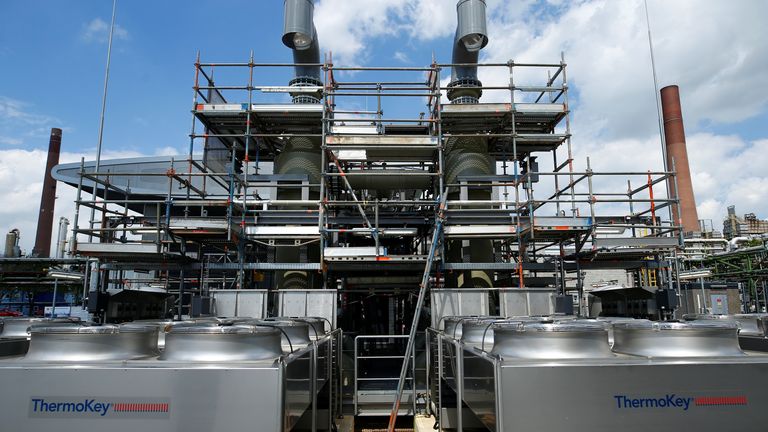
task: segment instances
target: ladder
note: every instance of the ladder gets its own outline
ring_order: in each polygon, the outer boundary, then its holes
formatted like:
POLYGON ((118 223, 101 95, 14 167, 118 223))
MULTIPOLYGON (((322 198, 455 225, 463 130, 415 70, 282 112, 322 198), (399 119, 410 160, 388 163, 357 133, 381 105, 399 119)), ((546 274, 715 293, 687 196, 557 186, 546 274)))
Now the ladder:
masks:
MULTIPOLYGON (((419 294, 414 315, 409 334, 407 346, 405 352, 412 353, 414 348, 416 334, 426 295, 428 288, 432 265, 437 251, 437 246, 441 237, 444 219, 444 211, 447 195, 447 190, 443 190, 441 196, 440 203, 436 217, 434 230, 431 244, 420 286, 419 294)), ((405 355, 401 369, 396 393, 389 419, 388 432, 394 432, 398 412, 409 367, 410 356, 405 355)))

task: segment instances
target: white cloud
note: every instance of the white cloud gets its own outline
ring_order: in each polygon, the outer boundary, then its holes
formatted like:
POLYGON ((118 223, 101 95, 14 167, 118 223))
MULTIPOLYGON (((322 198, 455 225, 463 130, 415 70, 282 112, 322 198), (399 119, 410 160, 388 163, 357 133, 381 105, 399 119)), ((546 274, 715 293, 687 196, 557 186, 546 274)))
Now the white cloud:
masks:
MULTIPOLYGON (((738 136, 726 136, 697 132, 706 124, 732 124, 764 113, 768 104, 768 87, 755 72, 768 68, 768 41, 763 32, 745 30, 762 28, 761 17, 768 14, 768 3, 752 0, 731 4, 719 2, 686 0, 674 2, 649 1, 657 65, 661 85, 679 84, 688 136, 689 156, 700 219, 713 219, 714 227, 720 230, 727 205, 734 204, 744 212, 753 211, 762 217, 768 217, 768 176, 761 167, 768 163, 768 139, 749 142, 738 136)), ((662 163, 644 12, 642 2, 594 0, 564 3, 556 15, 539 14, 540 4, 528 3, 528 14, 506 12, 518 7, 517 2, 496 4, 497 13, 489 13, 490 43, 482 54, 481 61, 502 62, 509 60, 536 62, 558 61, 561 51, 565 51, 571 95, 573 145, 576 165, 583 168, 586 157, 590 156, 594 170, 611 171, 661 170, 662 163)), ((486 85, 505 85, 509 78, 506 70, 481 71, 480 77, 486 85)), ((516 83, 543 79, 522 74, 516 75, 516 83)), ((507 97, 489 92, 483 99, 507 97)))
MULTIPOLYGON (((95 18, 82 26, 81 39, 87 42, 103 43, 108 41, 110 28, 110 23, 105 21, 100 18, 95 18)), ((130 36, 127 30, 120 26, 119 24, 115 24, 113 36, 114 39, 128 40, 130 36)))
POLYGON ((442 37, 450 36, 454 34, 456 26, 456 2, 452 0, 420 0, 415 2, 411 2, 405 10, 403 16, 408 22, 405 27, 410 35, 419 39, 427 41, 442 37))
POLYGON ((58 126, 65 130, 69 129, 62 126, 62 121, 52 116, 36 113, 31 104, 4 96, 0 95, 0 146, 11 147, 19 147, 24 146, 25 142, 31 138, 38 142, 40 138, 45 138, 49 136, 51 126, 58 126))
POLYGON ((20 125, 25 128, 34 127, 39 127, 53 123, 61 122, 53 117, 34 113, 29 110, 30 104, 8 97, 0 95, 0 126, 7 126, 12 124, 18 126, 20 125))
POLYGON ((367 56, 365 52, 366 43, 374 38, 385 35, 393 36, 402 28, 398 16, 403 13, 407 0, 358 0, 351 2, 347 0, 323 0, 315 5, 315 19, 321 50, 332 53, 334 61, 337 65, 359 65, 365 63, 367 56))
POLYGON ((405 52, 401 51, 396 51, 393 57, 396 60, 403 63, 409 63, 412 61, 409 57, 405 52))
POLYGON ((4 145, 13 146, 18 146, 22 144, 23 142, 21 139, 3 136, 0 136, 0 144, 4 145))
MULTIPOLYGON (((25 253, 30 253, 34 244, 44 174, 48 151, 41 149, 9 149, 0 151, 0 195, 3 199, 3 204, 0 209, 0 233, 4 233, 17 227, 21 233, 20 246, 25 253)), ((54 215, 54 237, 56 233, 59 217, 67 217, 72 223, 75 210, 76 188, 58 182, 54 215)), ((62 152, 60 156, 60 163, 78 162, 84 157, 88 160, 93 160, 96 153, 74 153, 62 152)), ((136 151, 105 151, 103 155, 103 160, 146 156, 136 151)), ((51 246, 55 247, 55 239, 51 246)))

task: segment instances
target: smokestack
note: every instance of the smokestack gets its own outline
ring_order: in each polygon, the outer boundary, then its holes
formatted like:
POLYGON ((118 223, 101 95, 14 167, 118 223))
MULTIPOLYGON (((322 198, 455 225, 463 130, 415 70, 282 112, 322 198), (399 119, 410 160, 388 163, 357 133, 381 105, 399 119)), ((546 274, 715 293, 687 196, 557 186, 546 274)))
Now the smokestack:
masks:
POLYGON ((672 208, 674 222, 682 225, 684 232, 699 232, 700 230, 688 159, 682 113, 678 85, 663 87, 660 92, 663 116, 667 155, 667 166, 671 171, 673 159, 677 175, 677 182, 670 182, 670 191, 672 196, 679 198, 679 205, 672 208))
POLYGON ((50 137, 47 161, 44 176, 43 189, 41 195, 40 207, 35 244, 32 253, 33 256, 42 257, 49 257, 50 253, 52 234, 57 181, 51 175, 52 168, 58 164, 61 144, 62 129, 56 128, 52 128, 50 137))

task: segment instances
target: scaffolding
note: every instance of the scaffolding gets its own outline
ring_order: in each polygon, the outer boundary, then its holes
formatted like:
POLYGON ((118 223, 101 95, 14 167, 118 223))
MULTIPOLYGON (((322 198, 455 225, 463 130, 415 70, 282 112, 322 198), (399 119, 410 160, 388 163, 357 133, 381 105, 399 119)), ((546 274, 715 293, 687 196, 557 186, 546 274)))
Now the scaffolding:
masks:
MULTIPOLYGON (((80 163, 78 170, 75 228, 77 254, 98 259, 102 285, 120 289, 136 283, 160 285, 176 296, 179 315, 191 311, 189 296, 206 296, 214 288, 279 290, 278 272, 306 272, 308 288, 340 289, 342 293, 406 294, 411 302, 428 257, 443 191, 451 191, 444 208, 444 222, 430 280, 433 287, 450 288, 451 275, 469 271, 488 271, 494 287, 556 286, 563 294, 568 288, 581 290, 581 271, 594 268, 619 268, 652 273, 683 244, 679 225, 660 219, 659 210, 678 204, 674 197, 658 197, 666 182, 674 181, 674 172, 596 172, 586 160, 586 169, 577 170, 572 143, 566 59, 553 63, 479 63, 480 70, 508 75, 508 85, 482 86, 486 101, 475 104, 451 104, 446 99, 445 71, 459 65, 434 63, 426 67, 337 67, 330 58, 315 66, 323 69, 323 85, 283 86, 270 82, 295 64, 255 63, 253 55, 244 63, 195 62, 191 127, 187 158, 103 164, 96 173, 92 164, 80 163), (496 171, 487 175, 459 176, 449 183, 444 162, 452 140, 482 138, 496 171), (307 174, 276 174, 274 166, 290 139, 300 137, 319 140, 319 181, 307 174), (465 253, 449 258, 445 244, 465 245, 480 238, 490 241, 494 259, 475 263, 465 253), (319 95, 320 103, 292 103, 289 96, 319 95), (96 209, 96 218, 81 224, 80 210, 96 209), (473 190, 490 190, 490 199, 470 199, 473 190), (293 251, 291 260, 281 260, 280 248, 293 251), (552 161, 552 170, 540 169, 539 159, 552 161), (292 199, 278 199, 278 190, 291 192, 292 199), (237 83, 227 83, 229 75, 239 77, 237 83)), ((387 331, 401 332, 408 317, 402 316, 387 331)))

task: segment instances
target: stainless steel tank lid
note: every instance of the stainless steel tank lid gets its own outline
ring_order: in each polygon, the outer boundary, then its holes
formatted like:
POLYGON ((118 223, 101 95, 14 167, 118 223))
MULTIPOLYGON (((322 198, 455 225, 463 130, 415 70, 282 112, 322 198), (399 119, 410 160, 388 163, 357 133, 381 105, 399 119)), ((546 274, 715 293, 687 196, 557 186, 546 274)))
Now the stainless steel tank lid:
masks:
POLYGON ((762 313, 755 313, 751 314, 737 314, 732 316, 741 326, 740 335, 761 336, 768 336, 768 314, 762 313))
POLYGON ((82 325, 73 324, 69 325, 51 326, 43 325, 35 326, 30 329, 30 332, 33 336, 39 334, 107 334, 130 333, 146 333, 158 331, 157 327, 146 325, 121 326, 108 324, 106 325, 82 325))
POLYGON ((312 334, 309 336, 319 337, 326 333, 325 328, 326 321, 330 325, 329 321, 325 318, 321 317, 268 317, 264 319, 264 321, 275 322, 300 322, 308 324, 312 330, 312 334))
POLYGON ((493 343, 493 331, 491 327, 495 323, 506 320, 504 318, 496 317, 485 317, 481 318, 472 318, 461 321, 462 329, 460 340, 465 343, 488 345, 493 343))
POLYGON ((739 329, 738 322, 731 320, 721 320, 716 320, 691 321, 681 322, 669 321, 657 322, 642 320, 638 320, 630 322, 621 322, 613 324, 615 329, 655 330, 656 331, 693 331, 709 329, 739 329))
POLYGON ((10 317, 2 319, 3 323, 2 333, 0 333, 0 336, 8 338, 17 338, 29 337, 29 331, 31 327, 42 325, 53 326, 64 325, 68 325, 80 323, 80 319, 75 317, 59 318, 22 317, 10 317))
POLYGON ((614 325, 614 341, 613 350, 622 353, 653 358, 712 357, 739 356, 744 355, 739 346, 738 337, 738 325, 735 321, 721 320, 703 320, 699 321, 671 322, 651 322, 647 321, 618 323, 614 325))
POLYGON ((31 328, 31 338, 29 350, 25 358, 34 361, 102 361, 127 360, 151 357, 157 355, 158 328, 150 326, 139 326, 132 328, 122 328, 116 325, 106 325, 94 326, 70 324, 57 326, 36 326, 31 328))
POLYGON ((734 319, 729 315, 707 314, 683 314, 683 320, 688 321, 711 320, 730 320, 734 319))
POLYGON ((311 343, 310 330, 311 325, 306 322, 291 320, 274 320, 270 321, 264 320, 258 320, 249 322, 250 325, 256 325, 272 327, 279 329, 282 333, 283 344, 287 345, 291 352, 300 346, 304 346, 311 343))
POLYGON ((33 336, 37 334, 116 334, 120 332, 120 327, 116 325, 90 326, 77 325, 73 324, 73 325, 50 326, 44 325, 35 326, 30 328, 30 332, 33 336))
POLYGON ((237 324, 238 325, 226 326, 203 326, 199 325, 179 326, 174 326, 169 329, 168 333, 173 334, 262 334, 274 333, 278 331, 272 328, 264 326, 249 325, 237 324))
POLYGON ((516 322, 512 321, 493 324, 494 329, 514 330, 520 332, 606 332, 608 328, 606 324, 595 322, 578 322, 570 321, 549 323, 531 322, 516 322))
POLYGON ((557 321, 563 320, 567 320, 567 317, 560 317, 548 315, 544 315, 540 316, 512 316, 505 319, 512 321, 528 322, 551 323, 557 321))
POLYGON ((627 322, 644 321, 648 321, 644 319, 639 319, 628 317, 597 317, 596 320, 613 324, 614 323, 627 322))
POLYGON ((552 360, 606 358, 613 357, 608 341, 608 328, 606 324, 590 321, 586 322, 570 321, 547 323, 525 322, 504 322, 493 324, 494 334, 494 345, 491 353, 503 357, 525 359, 552 360))
POLYGON ((202 327, 198 326, 180 327, 173 328, 166 336, 165 349, 159 359, 170 361, 220 362, 235 361, 274 360, 284 354, 281 345, 282 332, 274 326, 269 327, 238 324, 231 326, 202 327))
POLYGON ((54 318, 32 317, 6 317, 4 318, 0 318, 3 322, 7 322, 11 323, 16 322, 40 322, 63 323, 70 323, 81 322, 80 318, 76 317, 64 317, 54 318))

